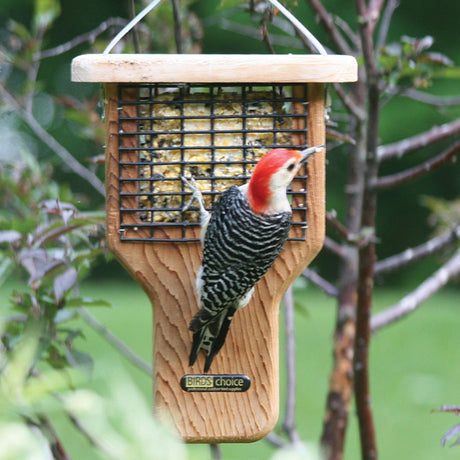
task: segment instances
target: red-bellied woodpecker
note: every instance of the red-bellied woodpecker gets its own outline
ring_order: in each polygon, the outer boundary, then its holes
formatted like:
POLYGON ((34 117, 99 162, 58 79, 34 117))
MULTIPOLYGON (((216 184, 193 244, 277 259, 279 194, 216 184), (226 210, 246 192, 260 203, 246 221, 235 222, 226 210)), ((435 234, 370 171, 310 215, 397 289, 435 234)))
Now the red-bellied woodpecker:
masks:
POLYGON ((325 146, 319 146, 300 151, 278 148, 272 150, 262 157, 256 166, 249 183, 241 186, 233 186, 224 192, 214 205, 212 215, 205 209, 202 194, 195 181, 182 178, 193 192, 193 197, 183 210, 188 208, 194 199, 198 200, 201 217, 201 240, 203 247, 203 260, 197 276, 196 285, 200 309, 193 318, 189 327, 194 334, 190 362, 190 366, 194 364, 201 349, 206 352, 205 373, 209 370, 213 358, 223 345, 233 316, 238 309, 246 305, 252 297, 256 284, 270 268, 279 254, 287 238, 291 225, 292 212, 286 193, 286 189, 302 165, 311 155, 325 146))

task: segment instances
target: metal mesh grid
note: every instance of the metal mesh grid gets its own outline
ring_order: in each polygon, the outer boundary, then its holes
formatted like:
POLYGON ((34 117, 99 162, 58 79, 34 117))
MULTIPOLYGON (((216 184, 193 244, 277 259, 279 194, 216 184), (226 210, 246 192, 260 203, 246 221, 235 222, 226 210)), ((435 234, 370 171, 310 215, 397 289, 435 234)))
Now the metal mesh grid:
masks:
MULTIPOLYGON (((306 148, 306 84, 257 86, 248 84, 147 84, 143 85, 119 85, 118 94, 120 214, 120 234, 123 241, 198 241, 199 214, 195 205, 188 212, 181 211, 192 195, 180 178, 193 176, 203 192, 206 207, 210 210, 221 192, 232 186, 246 183, 258 159, 272 148, 306 148)), ((306 168, 293 182, 289 194, 293 211, 293 226, 288 240, 304 240, 306 229, 306 168)))

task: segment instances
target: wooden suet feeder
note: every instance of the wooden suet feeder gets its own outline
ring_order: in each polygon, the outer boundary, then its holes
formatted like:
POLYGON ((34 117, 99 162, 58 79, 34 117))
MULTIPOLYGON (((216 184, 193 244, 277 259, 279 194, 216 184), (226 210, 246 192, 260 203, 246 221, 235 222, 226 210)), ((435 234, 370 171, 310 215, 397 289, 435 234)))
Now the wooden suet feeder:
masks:
POLYGON ((325 228, 325 151, 317 152, 292 184, 293 226, 284 250, 273 266, 256 287, 256 292, 249 305, 236 314, 224 346, 214 359, 209 374, 203 374, 204 354, 191 368, 188 363, 192 339, 188 324, 198 309, 195 282, 201 259, 198 212, 193 207, 185 213, 181 210, 191 197, 180 176, 193 176, 202 190, 209 210, 222 190, 247 181, 256 162, 265 153, 274 147, 301 148, 325 144, 324 83, 356 81, 357 65, 354 58, 346 56, 289 55, 81 55, 72 62, 72 80, 79 82, 100 82, 105 84, 105 112, 107 135, 106 171, 107 236, 112 252, 148 294, 153 306, 154 405, 156 413, 172 419, 180 434, 187 442, 245 442, 258 440, 269 433, 277 422, 279 401, 278 392, 279 370, 278 309, 285 291, 316 255, 322 246, 325 228))

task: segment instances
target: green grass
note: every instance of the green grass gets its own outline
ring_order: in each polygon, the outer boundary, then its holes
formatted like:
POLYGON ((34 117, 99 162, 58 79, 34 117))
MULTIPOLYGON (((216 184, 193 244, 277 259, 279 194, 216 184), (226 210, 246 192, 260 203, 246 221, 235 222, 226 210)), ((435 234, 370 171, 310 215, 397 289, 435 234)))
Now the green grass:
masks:
MULTIPOLYGON (((453 415, 430 412, 443 404, 460 404, 460 367, 458 363, 460 321, 458 293, 452 290, 440 293, 428 301, 411 317, 382 331, 374 337, 370 354, 372 399, 380 459, 424 460, 460 458, 460 447, 442 448, 440 442, 443 433, 458 421, 453 415)), ((296 292, 296 302, 303 306, 296 317, 297 395, 297 422, 302 441, 316 443, 320 436, 332 355, 331 348, 335 317, 335 303, 312 286, 296 292)), ((83 294, 110 301, 115 308, 93 308, 92 313, 142 357, 150 362, 152 345, 151 310, 147 297, 135 283, 127 280, 100 280, 96 283, 86 283, 81 290, 83 294)), ((89 352, 95 359, 94 376, 91 387, 102 390, 112 377, 100 363, 104 360, 126 369, 143 393, 148 404, 152 404, 150 378, 121 357, 93 331, 81 323, 86 337, 80 348, 89 352)), ((275 451, 265 440, 250 444, 222 445, 224 460, 247 458, 258 460, 267 459, 275 451)), ((91 459, 90 449, 83 437, 79 436, 66 420, 58 419, 59 431, 73 458, 91 459)), ((345 460, 360 459, 356 417, 352 412, 347 437, 345 460)), ((393 304, 404 292, 378 289, 375 296, 375 307, 380 308, 393 304)), ((188 449, 194 458, 206 459, 210 457, 208 446, 192 445, 188 449)), ((0 291, 0 304, 4 304, 11 287, 4 286, 0 291)), ((281 382, 283 395, 284 374, 282 370, 281 382)), ((282 417, 285 408, 281 405, 280 412, 282 417)))

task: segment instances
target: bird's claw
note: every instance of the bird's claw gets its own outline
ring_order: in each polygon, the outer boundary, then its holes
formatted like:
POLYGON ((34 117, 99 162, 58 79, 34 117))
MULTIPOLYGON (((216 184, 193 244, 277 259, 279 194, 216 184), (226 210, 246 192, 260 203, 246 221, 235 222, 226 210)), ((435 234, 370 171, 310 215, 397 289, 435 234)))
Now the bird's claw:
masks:
POLYGON ((202 193, 193 177, 187 178, 183 176, 180 177, 184 183, 192 192, 192 196, 182 209, 182 212, 186 212, 190 207, 195 199, 197 200, 201 211, 205 210, 203 197, 202 193))

